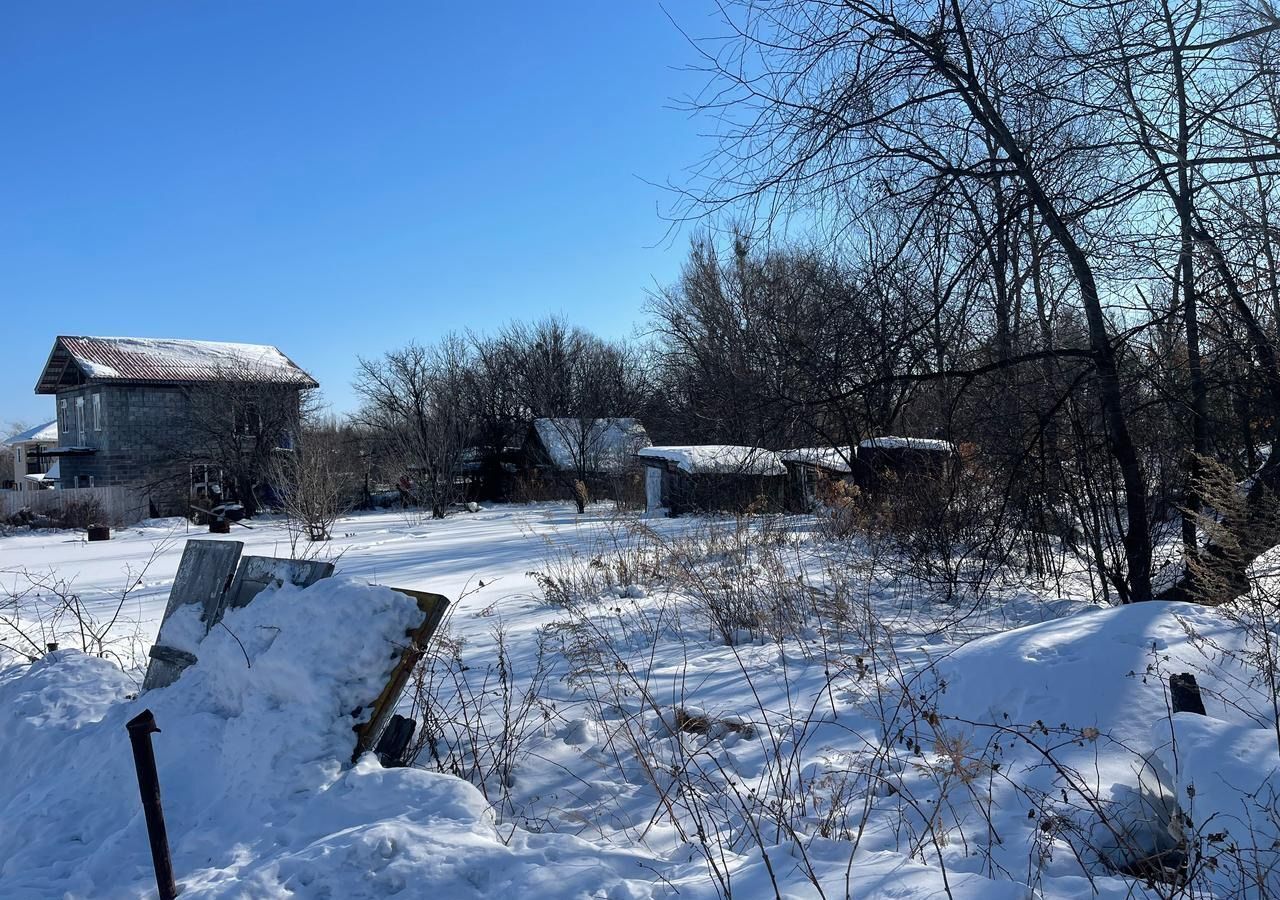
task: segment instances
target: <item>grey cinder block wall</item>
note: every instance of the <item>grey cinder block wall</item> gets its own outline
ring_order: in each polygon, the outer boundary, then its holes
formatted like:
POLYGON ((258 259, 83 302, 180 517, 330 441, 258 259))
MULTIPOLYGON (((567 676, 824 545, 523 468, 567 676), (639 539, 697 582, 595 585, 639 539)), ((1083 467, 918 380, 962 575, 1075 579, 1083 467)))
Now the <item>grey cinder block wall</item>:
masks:
POLYGON ((56 396, 59 424, 59 447, 91 447, 93 454, 63 456, 60 463, 60 483, 65 487, 131 485, 147 494, 160 515, 184 514, 189 490, 189 464, 172 461, 183 421, 191 414, 191 403, 184 388, 173 386, 120 385, 100 384, 59 391, 56 396), (83 433, 77 422, 76 399, 84 401, 83 433), (99 396, 100 413, 95 421, 94 396, 99 396))

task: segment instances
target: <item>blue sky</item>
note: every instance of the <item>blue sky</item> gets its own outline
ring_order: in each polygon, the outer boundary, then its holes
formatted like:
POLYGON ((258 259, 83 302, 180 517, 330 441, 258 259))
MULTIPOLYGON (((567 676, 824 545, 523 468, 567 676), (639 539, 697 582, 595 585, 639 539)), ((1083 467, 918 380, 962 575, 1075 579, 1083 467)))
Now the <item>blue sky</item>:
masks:
MULTIPOLYGON (((674 278, 688 240, 664 241, 664 191, 644 182, 676 179, 706 152, 705 127, 668 106, 701 85, 700 76, 678 70, 694 56, 656 1, 465 4, 415 2, 95 3, 9 3, 0 15, 0 179, 0 266, 5 348, 0 374, 0 422, 52 418, 52 402, 31 392, 54 336, 60 333, 186 337, 274 343, 318 377, 336 411, 348 410, 355 358, 469 326, 480 329, 554 312, 610 336, 630 333, 648 288, 674 278)), ((716 30, 701 0, 671 6, 682 28, 703 34, 716 30)))

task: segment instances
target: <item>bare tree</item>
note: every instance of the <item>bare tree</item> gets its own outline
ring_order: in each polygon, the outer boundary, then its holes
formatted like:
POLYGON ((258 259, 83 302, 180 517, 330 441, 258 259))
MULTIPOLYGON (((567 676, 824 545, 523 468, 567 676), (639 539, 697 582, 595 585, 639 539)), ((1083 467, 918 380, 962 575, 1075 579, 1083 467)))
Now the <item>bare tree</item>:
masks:
POLYGON ((171 477, 180 480, 185 491, 191 466, 204 466, 221 474, 219 485, 222 497, 240 502, 249 518, 259 510, 261 496, 272 492, 271 478, 277 453, 293 448, 304 420, 313 413, 315 391, 276 378, 271 372, 227 371, 222 376, 181 388, 185 412, 167 434, 165 452, 175 469, 171 477))
POLYGON ((616 468, 617 460, 604 461, 603 457, 618 455, 614 439, 619 433, 618 419, 634 417, 643 405, 647 392, 646 369, 635 350, 622 342, 610 342, 553 318, 531 324, 513 323, 504 328, 495 341, 503 357, 509 360, 514 396, 526 421, 542 420, 559 452, 553 452, 555 477, 571 492, 580 513, 588 503, 587 485, 591 476, 616 468))
POLYGON ((361 359, 354 388, 365 402, 357 419, 380 435, 392 456, 400 461, 401 488, 416 501, 430 507, 432 518, 444 518, 451 505, 463 496, 463 462, 475 428, 475 420, 465 402, 469 380, 470 351, 467 341, 456 335, 448 335, 432 348, 412 343, 377 360, 361 359))
MULTIPOLYGON (((951 360, 922 374, 937 385, 973 385, 979 372, 992 392, 992 421, 1020 422, 1026 378, 1013 371, 1032 365, 1048 385, 1070 385, 1067 393, 1043 392, 1030 445, 1071 461, 1084 492, 1098 494, 1091 527, 1098 531, 1097 565, 1124 601, 1152 597, 1153 534, 1162 527, 1163 496, 1182 494, 1184 543, 1195 554, 1195 456, 1205 449, 1227 450, 1211 429, 1213 378, 1210 357, 1205 345, 1205 302, 1215 315, 1211 334, 1239 332, 1267 391, 1277 384, 1274 349, 1231 252, 1230 228, 1206 215, 1214 200, 1248 179, 1266 183, 1280 154, 1274 123, 1262 113, 1275 93, 1274 67, 1252 61, 1273 58, 1279 19, 1271 5, 1181 4, 1029 5, 1018 3, 775 0, 722 6, 731 35, 720 44, 696 44, 714 84, 692 107, 717 118, 720 143, 677 212, 684 216, 748 209, 769 225, 794 214, 830 222, 864 247, 891 243, 889 255, 916 259, 923 226, 941 214, 967 221, 972 251, 947 236, 947 267, 978 302, 970 311, 990 316, 990 362, 951 360), (1147 355, 1173 322, 1181 345, 1173 361, 1147 355), (876 216, 895 208, 907 228, 886 241, 876 216), (1162 308, 1143 290, 1161 274, 1176 289, 1162 308), (1170 468, 1166 449, 1185 433, 1184 458, 1170 468), (1082 456, 1060 454, 1069 421, 1082 456), (1019 326, 1024 310, 1040 320, 1039 332, 1019 326), (1162 229, 1167 222, 1178 239, 1167 253, 1162 229), (1111 534, 1119 541, 1119 559, 1107 549, 1111 534)), ((1024 439, 987 434, 1013 458, 1024 439)), ((913 380, 923 373, 897 370, 893 381, 913 380)), ((1265 466, 1258 484, 1274 480, 1265 466)))

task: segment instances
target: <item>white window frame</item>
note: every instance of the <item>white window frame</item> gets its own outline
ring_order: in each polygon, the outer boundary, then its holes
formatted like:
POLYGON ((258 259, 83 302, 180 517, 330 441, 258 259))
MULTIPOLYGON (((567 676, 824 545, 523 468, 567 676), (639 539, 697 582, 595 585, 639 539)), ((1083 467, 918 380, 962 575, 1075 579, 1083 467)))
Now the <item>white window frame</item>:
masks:
POLYGON ((101 394, 96 392, 92 397, 93 429, 96 432, 102 432, 102 417, 101 394))
POLYGON ((82 446, 85 441, 86 429, 84 396, 79 396, 75 398, 75 412, 76 422, 77 444, 82 446))
POLYGON ((59 405, 60 411, 60 420, 61 430, 64 434, 70 432, 70 419, 68 405, 68 399, 62 398, 59 405))

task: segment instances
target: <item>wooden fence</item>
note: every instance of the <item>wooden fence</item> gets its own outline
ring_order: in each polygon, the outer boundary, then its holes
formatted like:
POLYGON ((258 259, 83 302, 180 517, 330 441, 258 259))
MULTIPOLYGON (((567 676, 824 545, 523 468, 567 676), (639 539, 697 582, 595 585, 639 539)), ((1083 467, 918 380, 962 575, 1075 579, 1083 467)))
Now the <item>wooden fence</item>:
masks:
POLYGON ((147 498, 139 491, 129 486, 109 486, 29 491, 0 491, 0 521, 7 520, 24 508, 54 518, 59 518, 67 507, 94 502, 100 505, 103 524, 126 525, 136 522, 146 517, 148 508, 147 498))

